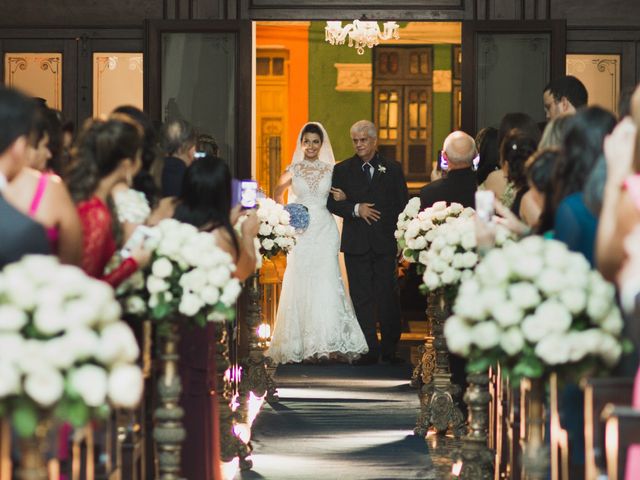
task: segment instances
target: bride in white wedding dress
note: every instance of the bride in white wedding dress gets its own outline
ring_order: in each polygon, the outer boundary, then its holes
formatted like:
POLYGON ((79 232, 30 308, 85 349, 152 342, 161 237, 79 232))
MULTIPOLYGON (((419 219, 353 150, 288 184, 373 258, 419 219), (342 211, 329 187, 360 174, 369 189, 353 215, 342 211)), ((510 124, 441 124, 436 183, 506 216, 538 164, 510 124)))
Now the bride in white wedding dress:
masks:
POLYGON ((300 203, 306 206, 309 212, 310 220, 307 230, 299 236, 295 246, 288 256, 272 340, 267 355, 277 363, 300 362, 304 360, 337 359, 353 360, 368 351, 367 343, 356 318, 350 298, 346 294, 338 262, 339 246, 339 234, 335 219, 326 206, 331 187, 332 174, 335 161, 329 138, 321 124, 311 121, 303 127, 299 136, 299 142, 290 165, 280 179, 275 194, 276 201, 282 202, 285 190, 289 187, 289 203, 300 203))

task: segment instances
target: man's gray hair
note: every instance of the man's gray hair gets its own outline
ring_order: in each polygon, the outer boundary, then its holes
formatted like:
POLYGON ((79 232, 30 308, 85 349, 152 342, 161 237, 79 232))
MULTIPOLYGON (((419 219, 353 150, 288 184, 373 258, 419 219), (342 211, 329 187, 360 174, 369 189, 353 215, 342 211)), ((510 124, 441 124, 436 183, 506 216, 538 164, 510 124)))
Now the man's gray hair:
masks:
POLYGON ((371 121, 365 120, 360 120, 353 124, 350 130, 350 132, 362 133, 366 133, 369 137, 373 138, 377 138, 377 130, 375 126, 371 121))
POLYGON ((163 143, 166 154, 171 155, 175 155, 186 148, 190 148, 197 143, 197 132, 190 123, 182 119, 175 119, 167 122, 163 127, 163 143))

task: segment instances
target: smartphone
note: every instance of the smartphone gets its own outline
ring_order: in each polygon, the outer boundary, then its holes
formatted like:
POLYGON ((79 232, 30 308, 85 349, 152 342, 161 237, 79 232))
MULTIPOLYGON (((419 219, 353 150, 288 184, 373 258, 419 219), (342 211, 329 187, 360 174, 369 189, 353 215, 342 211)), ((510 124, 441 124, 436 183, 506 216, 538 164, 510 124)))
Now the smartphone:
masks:
POLYGON ((448 170, 448 160, 444 151, 439 151, 439 156, 438 169, 444 172, 448 170))
POLYGON ((492 221, 494 215, 495 209, 495 196, 493 191, 489 190, 478 190, 475 194, 475 208, 479 218, 484 221, 488 223, 492 221))
POLYGON ((256 180, 242 180, 232 179, 232 205, 234 206, 240 204, 242 208, 247 209, 255 208, 256 206, 258 194, 258 186, 256 180))

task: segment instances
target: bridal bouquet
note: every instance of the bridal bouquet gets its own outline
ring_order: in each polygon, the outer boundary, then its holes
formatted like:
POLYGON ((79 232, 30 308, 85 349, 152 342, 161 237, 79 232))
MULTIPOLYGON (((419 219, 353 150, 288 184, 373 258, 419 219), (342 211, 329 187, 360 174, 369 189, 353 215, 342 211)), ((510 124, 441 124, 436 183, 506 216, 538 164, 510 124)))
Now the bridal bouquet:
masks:
POLYGON ((623 350, 621 335, 623 324, 620 312, 614 301, 614 288, 604 280, 598 272, 592 270, 583 255, 569 251, 563 243, 534 236, 489 252, 467 281, 462 283, 453 308, 454 315, 447 319, 444 330, 449 350, 469 358, 469 369, 481 371, 498 362, 516 382, 522 377, 539 378, 548 370, 567 367, 567 373, 579 373, 580 368, 594 369, 600 366, 612 367, 617 363, 623 350))
POLYGON ((307 207, 302 204, 296 203, 292 203, 284 206, 285 211, 289 212, 290 218, 290 224, 295 230, 298 234, 302 233, 308 228, 310 220, 309 212, 307 207))
POLYGON ((149 216, 151 212, 149 204, 144 193, 138 191, 130 188, 124 191, 117 191, 113 197, 118 217, 118 219, 121 223, 128 222, 136 224, 143 224, 149 216))
POLYGON ((121 310, 112 290, 107 284, 89 277, 77 267, 61 265, 54 256, 26 256, 19 262, 6 266, 0 273, 0 414, 10 416, 16 432, 23 437, 32 436, 39 422, 53 418, 81 427, 92 418, 105 417, 109 406, 131 408, 136 406, 142 394, 143 384, 142 372, 136 364, 140 349, 131 330, 120 318, 121 310))
POLYGON ((125 310, 131 313, 144 314, 149 312, 155 320, 166 320, 178 314, 191 318, 197 325, 204 326, 207 321, 222 321, 235 319, 234 305, 241 289, 238 279, 234 278, 235 265, 231 256, 217 246, 214 236, 209 232, 201 232, 193 226, 170 219, 166 219, 153 229, 158 233, 148 241, 153 249, 152 259, 142 278, 133 278, 129 283, 130 288, 125 294, 125 310))
POLYGON ((292 249, 295 244, 295 229, 290 223, 290 215, 282 205, 269 198, 259 199, 259 206, 257 210, 257 214, 260 224, 258 235, 261 246, 261 253, 264 257, 269 258, 273 257, 282 252, 286 254, 292 249))
POLYGON ((418 273, 424 273, 424 263, 419 260, 429 248, 435 237, 435 230, 438 226, 454 220, 459 217, 470 218, 474 213, 473 209, 464 207, 457 202, 447 206, 446 202, 435 202, 433 206, 418 212, 420 205, 420 198, 412 198, 405 209, 399 216, 395 236, 404 258, 411 263, 418 263, 418 273))

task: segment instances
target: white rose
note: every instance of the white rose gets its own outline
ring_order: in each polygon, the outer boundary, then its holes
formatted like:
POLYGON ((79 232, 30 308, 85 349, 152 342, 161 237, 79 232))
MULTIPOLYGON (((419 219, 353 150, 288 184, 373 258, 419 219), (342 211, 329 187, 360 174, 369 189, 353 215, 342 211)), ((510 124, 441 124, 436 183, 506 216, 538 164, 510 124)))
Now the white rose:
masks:
POLYGON ((477 274, 481 280, 486 285, 500 285, 508 279, 510 274, 510 267, 509 265, 498 250, 491 250, 486 256, 476 269, 477 274))
POLYGON ((140 400, 143 389, 143 379, 141 369, 134 365, 118 365, 111 372, 108 379, 108 396, 115 407, 132 408, 136 407, 140 400))
POLYGON ((279 236, 283 236, 286 235, 287 229, 284 225, 277 225, 274 229, 274 233, 279 236))
POLYGON ((610 297, 606 297, 597 294, 593 294, 589 296, 587 304, 587 313, 596 323, 600 323, 608 313, 611 307, 610 297))
POLYGON ((459 203, 453 202, 449 207, 449 209, 450 213, 456 215, 456 214, 460 214, 463 211, 464 207, 459 203))
POLYGON ((106 365, 110 365, 118 363, 128 363, 133 362, 139 357, 139 347, 131 329, 123 321, 106 326, 101 332, 98 348, 96 352, 96 358, 106 365))
POLYGON ((107 374, 104 369, 95 365, 86 364, 71 372, 69 378, 71 388, 78 393, 86 405, 90 407, 99 407, 105 403, 107 391, 107 374))
POLYGON ((519 324, 523 318, 523 312, 515 303, 508 301, 494 305, 491 311, 492 316, 500 326, 504 328, 519 324))
POLYGON ((469 251, 475 249, 477 246, 477 239, 474 231, 466 232, 462 234, 460 243, 465 250, 469 251))
POLYGON ((125 302, 125 308, 126 312, 135 315, 144 313, 146 310, 146 306, 144 300, 140 296, 134 295, 127 298, 125 302))
POLYGON ((472 340, 471 330, 464 320, 456 316, 451 316, 446 321, 444 325, 444 333, 447 344, 447 348, 452 352, 464 356, 468 355, 471 346, 472 340))
POLYGON ((275 245, 272 239, 264 239, 262 242, 262 247, 263 245, 264 249, 268 251, 273 249, 274 245, 275 245))
POLYGON ((432 243, 432 248, 436 251, 440 251, 447 245, 445 237, 441 234, 441 229, 437 229, 437 234, 432 243))
POLYGON ((12 362, 19 362, 24 354, 24 346, 25 342, 21 334, 0 332, 0 359, 12 362))
POLYGON ((420 230, 420 224, 418 220, 412 220, 409 224, 406 230, 405 235, 405 240, 409 240, 414 238, 419 234, 420 230))
POLYGON ((409 200, 409 201, 404 210, 404 212, 407 216, 411 217, 415 217, 418 213, 420 209, 420 205, 421 206, 419 197, 414 197, 409 200))
POLYGON ((225 287, 220 299, 226 306, 232 306, 236 301, 240 293, 242 288, 238 279, 232 279, 225 287))
POLYGON ((216 287, 220 287, 224 286, 230 277, 232 273, 224 265, 215 269, 210 270, 207 274, 208 283, 216 287))
POLYGON ((445 238, 448 245, 457 245, 461 243, 461 233, 457 230, 453 228, 449 228, 451 229, 447 229, 446 236, 445 238))
POLYGON ((458 270, 451 268, 446 268, 442 273, 441 277, 442 281, 445 285, 451 285, 457 282, 460 278, 460 273, 458 270))
POLYGON ((536 280, 536 284, 540 290, 548 296, 558 293, 565 287, 564 276, 558 270, 551 268, 547 269, 543 270, 536 280))
POLYGON ((187 273, 182 276, 180 280, 180 285, 184 288, 196 292, 200 292, 204 288, 207 283, 208 279, 208 274, 203 269, 197 268, 187 273))
POLYGON ((429 265, 432 270, 437 273, 442 273, 449 268, 449 267, 448 263, 438 256, 434 256, 430 261, 429 265))
POLYGON ((538 318, 543 319, 545 323, 549 326, 551 332, 561 333, 565 332, 570 328, 572 321, 572 316, 566 307, 561 303, 556 300, 548 300, 540 304, 536 309, 535 314, 538 318))
POLYGON ((430 229, 424 236, 427 242, 432 243, 436 236, 436 232, 435 229, 430 229))
POLYGON ((528 253, 532 255, 537 255, 541 253, 547 241, 540 236, 527 236, 517 244, 528 253))
POLYGON ((621 334, 624 324, 621 314, 619 310, 616 306, 613 306, 601 324, 601 328, 606 332, 617 336, 621 334))
POLYGON ((498 345, 500 341, 501 332, 496 323, 489 321, 481 322, 474 325, 471 330, 471 334, 473 341, 473 343, 483 350, 488 350, 498 345))
POLYGON ((567 266, 569 258, 571 254, 565 244, 557 241, 554 241, 545 243, 544 257, 546 265, 552 268, 562 270, 567 266))
POLYGON ((570 350, 571 344, 566 335, 556 333, 549 335, 544 338, 536 345, 535 350, 536 355, 548 365, 558 365, 568 363, 570 359, 570 350))
POLYGON ((421 250, 425 249, 427 245, 427 241, 426 240, 423 236, 419 236, 413 241, 415 241, 415 245, 413 248, 416 250, 421 250))
POLYGON ((436 273, 429 269, 427 269, 423 276, 423 281, 428 290, 434 290, 440 286, 440 278, 436 273))
POLYGON ((444 201, 437 201, 439 202, 435 202, 430 208, 435 212, 441 211, 446 209, 447 207, 447 203, 444 201))
POLYGON ((98 350, 100 345, 100 337, 94 330, 86 327, 82 327, 67 331, 62 337, 61 336, 64 350, 68 351, 75 361, 80 360, 84 360, 94 356, 98 350))
POLYGON ((0 399, 20 392, 21 385, 20 378, 20 374, 17 368, 12 364, 4 360, 0 360, 0 399))
POLYGON ((18 331, 27 323, 28 317, 24 311, 11 305, 0 305, 0 331, 18 331))
POLYGON ((617 364, 622 353, 622 347, 620 343, 615 338, 608 334, 605 333, 601 334, 600 349, 599 353, 601 357, 607 366, 612 367, 617 364))
POLYGON ((288 244, 289 244, 289 239, 284 237, 279 237, 275 239, 275 243, 277 246, 281 248, 286 249, 288 244))
POLYGON ((520 329, 516 327, 514 327, 506 330, 502 335, 500 339, 500 346, 507 355, 512 356, 519 354, 524 346, 525 341, 522 333, 520 329))
POLYGON ((428 253, 426 250, 422 250, 419 254, 418 259, 419 263, 426 265, 427 263, 428 253))
POLYGON ((183 294, 183 295, 178 308, 179 312, 189 317, 195 316, 202 307, 204 306, 204 302, 197 295, 187 292, 183 294))
POLYGON ((279 216, 279 223, 283 225, 289 225, 290 223, 290 213, 283 209, 280 213, 279 216))
POLYGON ((470 269, 475 267, 478 262, 478 256, 475 252, 468 251, 463 254, 463 257, 462 264, 464 268, 468 268, 470 269))
POLYGON ((173 267, 170 261, 166 258, 162 257, 155 260, 152 266, 152 273, 157 277, 162 278, 166 278, 170 276, 173 270, 173 267))
POLYGON ((150 294, 154 294, 158 293, 163 292, 169 289, 169 284, 164 280, 153 275, 150 275, 147 279, 147 289, 150 294))
POLYGON ((546 336, 548 332, 547 324, 535 315, 529 315, 523 320, 521 328, 524 336, 528 341, 532 343, 536 343, 546 336))
POLYGON ((264 236, 268 236, 272 234, 273 228, 270 224, 262 223, 259 228, 259 235, 264 236))
POLYGON ((41 308, 36 309, 33 319, 34 325, 38 331, 46 335, 54 335, 59 333, 67 327, 65 311, 60 308, 41 308))
POLYGON ((64 379, 58 370, 51 368, 45 368, 29 373, 26 377, 24 383, 24 389, 25 393, 40 405, 44 407, 50 407, 61 398, 64 388, 64 379))
POLYGON ((275 226, 279 224, 280 222, 280 217, 278 213, 276 212, 271 212, 268 217, 267 220, 267 221, 270 225, 275 226))
POLYGON ((168 257, 173 258, 180 250, 181 245, 179 240, 169 237, 165 237, 159 242, 157 249, 157 253, 168 257))
POLYGON ((523 252, 519 259, 512 263, 512 267, 517 276, 526 280, 533 280, 537 278, 544 267, 544 263, 542 259, 536 256, 523 252))
POLYGON ((453 310, 456 315, 475 321, 479 321, 485 319, 484 312, 482 308, 482 300, 480 296, 475 293, 464 293, 460 292, 456 299, 453 310))
POLYGON ((521 282, 510 285, 508 288, 509 297, 512 302, 519 307, 526 310, 537 306, 541 302, 541 298, 538 289, 529 283, 525 282, 521 282))
POLYGON ((585 308, 587 304, 587 298, 586 294, 583 290, 575 288, 569 288, 560 292, 560 300, 574 316, 582 312, 585 308))
MULTIPOLYGON (((455 256, 460 255, 460 259, 462 258, 461 254, 456 254, 455 252, 455 248, 449 245, 445 247, 444 247, 440 253, 441 254, 439 254, 442 259, 448 263, 452 263, 452 260, 453 262, 455 256)), ((460 267, 456 267, 455 263, 453 263, 454 267, 458 268, 460 267)))
POLYGON ((494 306, 506 301, 506 293, 503 288, 495 287, 490 287, 481 291, 480 297, 481 301, 478 306, 478 308, 482 308, 488 314, 490 314, 494 306))
POLYGON ((207 285, 200 293, 201 300, 208 305, 214 305, 219 302, 220 294, 218 288, 210 285, 207 285))

